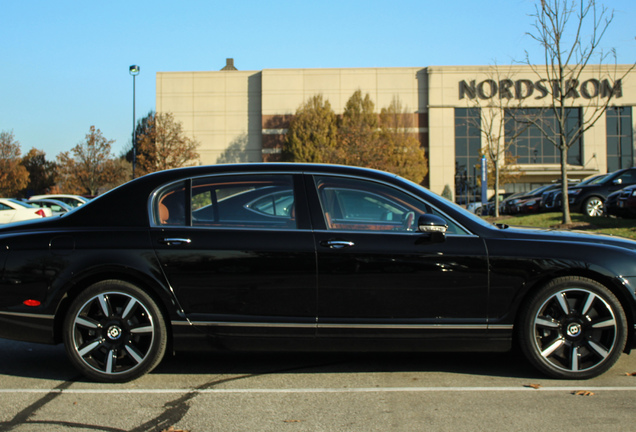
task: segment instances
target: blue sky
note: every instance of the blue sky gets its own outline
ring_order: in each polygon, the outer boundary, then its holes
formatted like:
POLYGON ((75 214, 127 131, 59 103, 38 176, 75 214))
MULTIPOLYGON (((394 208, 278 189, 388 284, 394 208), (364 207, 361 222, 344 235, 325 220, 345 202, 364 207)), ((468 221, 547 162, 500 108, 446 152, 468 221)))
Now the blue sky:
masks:
MULTIPOLYGON (((142 68, 136 80, 137 120, 155 108, 156 72, 220 70, 228 57, 234 58, 236 67, 241 70, 292 68, 404 67, 505 64, 524 59, 524 49, 541 62, 538 46, 526 33, 532 30, 534 0, 401 0, 379 1, 323 0, 319 2, 260 0, 212 1, 82 1, 0 0, 0 131, 13 131, 25 155, 33 147, 45 151, 49 161, 82 141, 92 125, 100 129, 106 138, 114 140, 113 151, 117 155, 130 145, 132 126, 132 79, 127 70, 134 63, 142 68)), ((636 62, 636 0, 606 0, 605 5, 615 10, 615 19, 603 41, 603 48, 616 48, 619 64, 636 62)))

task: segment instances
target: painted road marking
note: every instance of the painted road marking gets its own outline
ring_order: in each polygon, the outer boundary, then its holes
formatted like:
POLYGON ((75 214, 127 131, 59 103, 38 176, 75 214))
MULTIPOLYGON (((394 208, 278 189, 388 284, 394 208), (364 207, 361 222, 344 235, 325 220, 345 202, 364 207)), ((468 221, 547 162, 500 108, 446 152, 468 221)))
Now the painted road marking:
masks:
POLYGON ((636 391, 636 386, 622 387, 591 387, 583 385, 574 387, 544 387, 534 388, 522 386, 508 387, 399 387, 377 388, 300 388, 278 389, 172 389, 0 389, 0 394, 21 393, 50 393, 73 394, 181 394, 187 393, 210 394, 246 393, 257 394, 269 394, 276 393, 283 394, 306 393, 371 393, 394 392, 520 392, 569 392, 582 390, 591 391, 636 391))

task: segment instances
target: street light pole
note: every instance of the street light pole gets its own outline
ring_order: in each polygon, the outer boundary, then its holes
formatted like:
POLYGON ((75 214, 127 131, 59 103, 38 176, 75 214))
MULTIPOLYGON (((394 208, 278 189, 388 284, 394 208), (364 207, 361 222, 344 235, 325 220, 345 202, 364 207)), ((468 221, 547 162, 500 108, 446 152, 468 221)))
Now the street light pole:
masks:
POLYGON ((135 179, 136 157, 137 150, 136 135, 136 125, 135 94, 135 80, 136 76, 140 73, 140 67, 137 65, 131 65, 129 68, 129 72, 133 79, 133 132, 132 136, 133 142, 133 149, 132 172, 132 178, 135 179))

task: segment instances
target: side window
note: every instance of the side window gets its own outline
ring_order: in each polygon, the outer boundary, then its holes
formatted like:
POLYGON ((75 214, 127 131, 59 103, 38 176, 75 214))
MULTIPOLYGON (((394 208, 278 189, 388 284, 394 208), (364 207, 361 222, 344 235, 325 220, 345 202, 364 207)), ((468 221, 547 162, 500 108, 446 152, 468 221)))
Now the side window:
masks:
POLYGON ((630 185, 636 183, 636 173, 632 170, 630 170, 625 172, 618 177, 618 180, 620 180, 620 184, 625 185, 630 185))
POLYGON ((317 176, 315 180, 327 228, 335 230, 374 231, 416 231, 417 217, 422 214, 429 212, 428 206, 399 190, 377 183, 367 181, 334 177, 327 177, 317 176))
POLYGON ((156 225, 175 226, 182 226, 186 225, 186 182, 182 181, 169 186, 162 191, 155 202, 154 221, 156 225))
POLYGON ((427 213, 435 214, 446 220, 448 224, 447 234, 468 235, 467 231, 432 206, 398 189, 371 181, 325 176, 316 176, 315 181, 327 229, 332 230, 387 232, 417 232, 417 222, 420 216, 427 213))
POLYGON ((192 226, 263 228, 296 228, 296 221, 294 207, 293 181, 291 175, 238 175, 236 176, 219 176, 196 179, 192 180, 191 205, 192 226))

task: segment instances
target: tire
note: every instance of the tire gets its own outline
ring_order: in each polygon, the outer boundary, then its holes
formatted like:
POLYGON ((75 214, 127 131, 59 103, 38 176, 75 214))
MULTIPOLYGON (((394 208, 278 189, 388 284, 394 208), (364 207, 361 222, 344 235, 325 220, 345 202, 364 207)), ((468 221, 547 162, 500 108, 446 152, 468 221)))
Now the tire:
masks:
POLYGON ((137 378, 151 371, 160 363, 166 351, 167 339, 166 323, 156 302, 144 291, 132 284, 117 280, 105 280, 90 286, 73 300, 64 321, 63 337, 67 354, 74 366, 87 377, 102 382, 126 382, 137 378))
POLYGON ((623 352, 627 338, 627 319, 619 301, 607 288, 590 279, 575 277, 564 277, 553 280, 529 299, 521 313, 519 338, 522 350, 527 359, 540 371, 551 377, 559 379, 590 379, 603 373, 614 365, 623 352))
POLYGON ((602 199, 598 197, 593 196, 585 200, 582 208, 584 213, 589 216, 594 217, 603 216, 604 212, 604 204, 602 199))

